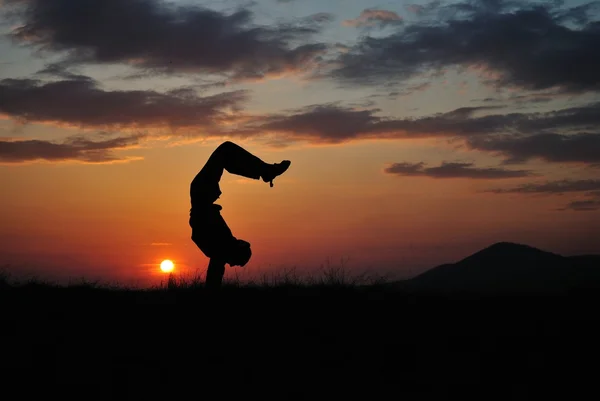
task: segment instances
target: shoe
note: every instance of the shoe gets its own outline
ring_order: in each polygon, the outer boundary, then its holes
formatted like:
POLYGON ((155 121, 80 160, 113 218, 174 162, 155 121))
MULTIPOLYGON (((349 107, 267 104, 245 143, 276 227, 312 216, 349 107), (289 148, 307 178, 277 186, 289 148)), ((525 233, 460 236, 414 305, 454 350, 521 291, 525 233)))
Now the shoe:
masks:
POLYGON ((273 180, 278 176, 284 173, 288 169, 292 162, 288 160, 285 160, 280 163, 277 163, 268 165, 266 172, 262 174, 262 178, 264 182, 269 182, 271 187, 273 187, 273 180))

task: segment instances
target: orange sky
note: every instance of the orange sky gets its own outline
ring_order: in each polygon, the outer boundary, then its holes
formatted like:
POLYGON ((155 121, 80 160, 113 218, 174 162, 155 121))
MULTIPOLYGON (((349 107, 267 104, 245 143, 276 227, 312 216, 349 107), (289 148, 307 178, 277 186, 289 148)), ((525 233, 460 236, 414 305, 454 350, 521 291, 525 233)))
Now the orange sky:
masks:
MULTIPOLYGON (((223 214, 236 236, 252 242, 253 258, 245 268, 228 269, 229 273, 253 276, 293 268, 313 271, 328 263, 339 267, 342 259, 352 273, 368 271, 374 274, 411 275, 436 264, 459 259, 493 242, 505 240, 527 243, 557 252, 591 252, 598 247, 599 214, 554 211, 565 201, 559 197, 521 196, 478 193, 490 185, 466 179, 449 180, 415 177, 391 177, 384 174, 380 163, 410 149, 407 143, 363 143, 354 145, 273 150, 248 142, 239 142, 271 163, 287 158, 294 161, 289 171, 277 179, 273 188, 262 182, 225 174, 221 183, 223 214)), ((94 165, 43 163, 19 166, 1 166, 0 171, 6 190, 0 206, 4 210, 2 230, 2 254, 7 256, 8 262, 39 274, 146 282, 158 276, 158 263, 165 258, 175 260, 179 273, 192 274, 207 267, 208 260, 189 239, 189 182, 219 141, 144 151, 144 160, 124 164, 94 165)), ((503 184, 516 184, 524 179, 514 179, 503 184)))
MULTIPOLYGON (((15 277, 37 276, 53 280, 87 279, 146 285, 160 282, 159 262, 166 258, 175 261, 177 274, 189 275, 206 270, 208 260, 191 241, 188 223, 190 181, 220 142, 231 139, 268 162, 293 161, 290 170, 276 180, 274 186, 225 173, 221 182, 223 214, 235 236, 252 242, 253 258, 245 268, 228 268, 226 277, 254 278, 295 268, 304 274, 318 274, 321 266, 343 264, 350 272, 409 277, 438 264, 455 261, 497 241, 519 242, 562 254, 600 253, 600 140, 600 120, 593 117, 599 108, 597 79, 546 74, 543 86, 534 75, 516 79, 537 65, 534 59, 504 67, 476 52, 456 63, 440 58, 441 71, 428 71, 426 62, 409 66, 404 58, 396 59, 397 71, 341 69, 347 52, 369 35, 380 40, 395 38, 408 23, 418 23, 417 7, 373 11, 372 1, 354 2, 343 10, 315 1, 268 4, 261 1, 252 6, 251 21, 264 29, 297 35, 275 21, 287 18, 314 30, 322 47, 252 53, 265 59, 244 58, 223 45, 221 57, 207 46, 205 57, 178 55, 168 59, 166 72, 160 73, 161 43, 143 43, 142 52, 134 53, 136 42, 108 61, 102 58, 102 41, 81 44, 98 50, 92 61, 80 62, 59 51, 61 38, 18 34, 19 25, 39 29, 24 14, 21 23, 4 28, 0 49, 6 60, 0 67, 0 180, 1 184, 0 264, 15 277), (156 59, 145 59, 146 46, 155 46, 156 59), (50 48, 50 57, 35 53, 35 45, 50 48), (373 83, 362 82, 363 74, 374 73, 373 83), (215 57, 215 66, 206 64, 206 57, 215 57), (382 87, 378 79, 390 79, 382 87)), ((50 17, 45 23, 48 32, 72 33, 50 17)), ((208 3, 204 5, 226 22, 230 12, 208 3)), ((474 24, 494 15, 473 13, 465 18, 474 24)), ((191 34, 183 24, 169 28, 171 34, 191 34)), ((257 39, 244 44, 271 49, 277 42, 263 44, 257 39)), ((18 7, 45 7, 39 0, 27 0, 18 7)), ((355 54, 368 67, 373 53, 355 54)))

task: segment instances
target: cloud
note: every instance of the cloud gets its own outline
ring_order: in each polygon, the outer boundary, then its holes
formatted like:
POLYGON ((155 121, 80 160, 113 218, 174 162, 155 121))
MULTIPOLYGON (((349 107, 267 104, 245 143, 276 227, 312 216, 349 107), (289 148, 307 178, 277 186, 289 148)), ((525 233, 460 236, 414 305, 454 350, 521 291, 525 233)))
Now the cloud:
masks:
POLYGON ((397 139, 421 137, 449 137, 500 131, 504 127, 500 124, 474 118, 478 113, 496 109, 498 107, 478 107, 460 108, 447 113, 442 113, 433 116, 414 119, 395 119, 378 116, 379 109, 356 109, 335 103, 328 103, 308 106, 283 113, 259 116, 248 120, 245 126, 239 133, 256 134, 261 132, 278 133, 298 139, 314 142, 337 143, 357 139, 381 138, 386 139, 397 139))
POLYGON ((426 4, 409 4, 405 6, 405 7, 409 13, 414 14, 418 16, 424 16, 438 9, 443 2, 436 0, 426 4))
POLYGON ((427 82, 423 82, 418 84, 410 85, 403 88, 392 91, 385 94, 377 94, 369 95, 368 98, 380 98, 382 97, 394 100, 399 97, 403 97, 410 96, 414 94, 419 92, 423 92, 427 90, 431 87, 431 83, 427 82))
POLYGON ((377 131, 377 125, 381 119, 373 115, 374 110, 355 110, 332 104, 324 105, 315 105, 296 110, 288 114, 272 115, 258 118, 254 123, 258 124, 255 128, 256 132, 265 131, 282 133, 315 141, 338 142, 359 137, 377 131))
POLYGON ((595 179, 577 180, 567 180, 550 181, 535 183, 529 183, 510 188, 498 188, 485 191, 500 194, 540 194, 561 195, 567 193, 583 193, 587 199, 571 201, 563 207, 556 210, 563 211, 571 210, 574 211, 589 211, 600 210, 600 180, 595 179))
POLYGON ((521 193, 525 194, 538 193, 563 194, 563 193, 572 192, 600 191, 600 180, 587 179, 589 180, 569 180, 549 181, 542 183, 530 183, 515 187, 506 189, 496 189, 490 190, 487 192, 502 193, 521 193))
POLYGON ((258 130, 267 130, 293 134, 331 142, 353 139, 378 137, 385 138, 444 137, 468 137, 495 134, 510 133, 527 135, 549 129, 558 130, 573 130, 589 128, 598 128, 600 124, 600 103, 586 106, 545 113, 522 113, 494 114, 490 112, 503 109, 501 106, 462 107, 451 111, 417 118, 389 118, 377 115, 380 110, 376 108, 366 109, 356 109, 336 103, 327 103, 308 106, 283 113, 261 116, 248 123, 258 130))
POLYGON ((281 113, 249 118, 242 127, 238 127, 237 134, 254 135, 266 133, 296 140, 303 140, 315 143, 337 143, 362 139, 456 138, 463 140, 467 149, 488 152, 504 157, 506 164, 525 162, 532 159, 538 159, 560 163, 581 163, 595 165, 600 163, 600 103, 548 112, 497 114, 503 107, 495 106, 463 107, 447 112, 416 118, 390 118, 378 115, 380 110, 375 108, 354 108, 336 103, 309 106, 281 113))
POLYGON ((66 56, 64 61, 70 64, 87 63, 123 63, 143 69, 224 74, 233 79, 260 79, 268 76, 302 72, 310 68, 314 61, 327 48, 324 44, 309 41, 311 37, 320 31, 324 19, 306 18, 270 26, 253 25, 253 12, 243 8, 228 14, 193 5, 181 5, 155 0, 118 1, 96 0, 4 0, 4 7, 17 17, 20 27, 11 32, 14 39, 45 51, 58 52, 66 56))
POLYGON ((457 178, 480 179, 499 179, 525 177, 532 175, 531 171, 521 170, 509 170, 501 168, 482 168, 474 167, 474 163, 442 162, 440 166, 434 167, 426 167, 423 161, 418 163, 395 163, 385 169, 385 173, 403 176, 422 176, 434 178, 457 178))
POLYGON ((342 25, 353 27, 383 27, 389 25, 396 25, 402 23, 402 18, 396 13, 392 11, 375 9, 364 9, 356 19, 346 20, 342 21, 342 25))
MULTIPOLYGON (((49 73, 70 78, 58 81, 45 81, 30 79, 0 79, 0 114, 25 122, 38 122, 99 129, 154 128, 185 129, 194 134, 240 137, 275 137, 279 145, 292 141, 308 141, 314 143, 336 143, 364 139, 457 138, 464 142, 466 149, 492 153, 503 157, 506 164, 521 163, 534 159, 560 163, 581 163, 600 166, 600 102, 548 112, 500 114, 503 106, 462 107, 448 112, 415 118, 393 118, 381 116, 378 108, 344 106, 340 103, 317 104, 273 114, 259 115, 244 114, 241 109, 249 94, 244 91, 235 91, 201 97, 193 88, 182 88, 165 92, 146 90, 114 91, 103 90, 93 79, 52 67, 49 73)), ((406 90, 423 90, 427 86, 419 85, 406 90)))
POLYGON ((305 21, 313 22, 321 24, 330 22, 334 20, 335 18, 333 14, 324 12, 318 12, 320 13, 313 14, 305 18, 305 21))
POLYGON ((42 69, 38 71, 34 74, 40 76, 44 76, 55 77, 69 80, 88 81, 93 81, 90 77, 83 75, 74 73, 69 70, 68 66, 64 65, 60 63, 52 63, 47 65, 42 69))
POLYGON ((388 36, 365 36, 347 52, 340 55, 332 76, 348 84, 386 84, 399 82, 426 73, 441 71, 450 67, 467 68, 483 73, 488 81, 498 86, 514 86, 531 90, 540 90, 554 88, 569 92, 599 91, 600 87, 600 30, 597 15, 598 1, 577 7, 565 8, 557 1, 534 2, 511 0, 489 0, 485 1, 469 1, 447 5, 435 2, 426 7, 411 7, 412 11, 419 17, 427 14, 428 18, 419 18, 414 22, 408 22, 388 36))
POLYGON ((77 161, 87 163, 106 163, 125 162, 140 159, 128 157, 123 158, 115 155, 114 150, 124 150, 136 146, 145 135, 135 134, 137 135, 124 136, 96 141, 80 136, 71 137, 61 143, 39 140, 0 140, 0 162, 7 163, 23 163, 44 160, 53 162, 62 161, 77 161))
POLYGON ((600 210, 600 197, 596 199, 591 199, 579 201, 573 201, 569 203, 563 208, 559 209, 560 210, 586 211, 593 211, 600 210))
POLYGON ((91 79, 85 78, 47 82, 29 79, 0 79, 0 113, 15 119, 31 122, 58 123, 75 126, 100 128, 139 127, 150 127, 163 126, 173 128, 189 127, 194 128, 210 127, 227 116, 227 112, 238 109, 247 97, 244 91, 227 92, 211 96, 199 97, 194 90, 184 88, 164 93, 148 90, 120 91, 106 91, 98 87, 97 83, 91 79))
POLYGON ((564 97, 565 93, 555 92, 544 92, 522 93, 514 93, 508 96, 489 97, 477 99, 472 99, 471 102, 494 103, 500 103, 508 105, 534 105, 548 103, 561 97, 564 97))
POLYGON ((547 133, 528 136, 521 136, 507 135, 488 138, 481 137, 477 138, 469 138, 467 142, 470 148, 500 154, 506 157, 504 164, 522 163, 532 159, 541 159, 546 161, 563 163, 576 162, 594 165, 600 165, 600 134, 590 134, 586 133, 567 135, 547 133))

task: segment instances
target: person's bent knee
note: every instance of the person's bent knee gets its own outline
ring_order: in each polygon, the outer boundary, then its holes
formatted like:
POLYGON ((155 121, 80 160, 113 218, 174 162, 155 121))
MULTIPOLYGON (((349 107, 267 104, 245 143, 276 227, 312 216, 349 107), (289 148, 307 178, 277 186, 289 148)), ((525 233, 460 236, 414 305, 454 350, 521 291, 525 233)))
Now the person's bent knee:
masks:
POLYGON ((229 141, 225 141, 219 145, 215 151, 220 153, 222 152, 226 152, 230 149, 236 146, 233 142, 229 141))
POLYGON ((227 157, 227 155, 231 153, 236 145, 230 141, 225 141, 218 146, 213 152, 204 168, 205 169, 216 170, 214 169, 220 170, 223 166, 224 161, 227 157))

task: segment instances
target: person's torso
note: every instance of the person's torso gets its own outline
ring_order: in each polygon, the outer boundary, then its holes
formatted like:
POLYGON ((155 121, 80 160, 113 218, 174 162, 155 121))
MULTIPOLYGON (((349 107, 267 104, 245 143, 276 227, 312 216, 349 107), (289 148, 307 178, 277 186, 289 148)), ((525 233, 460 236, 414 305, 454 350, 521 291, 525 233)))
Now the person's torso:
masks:
POLYGON ((222 205, 212 203, 208 205, 196 205, 196 207, 192 206, 190 209, 190 219, 196 221, 207 221, 214 220, 218 214, 219 216, 222 209, 222 205))
POLYGON ((192 182, 190 186, 190 200, 192 209, 198 208, 200 209, 211 206, 220 196, 222 192, 221 191, 218 182, 208 182, 197 176, 192 182))

